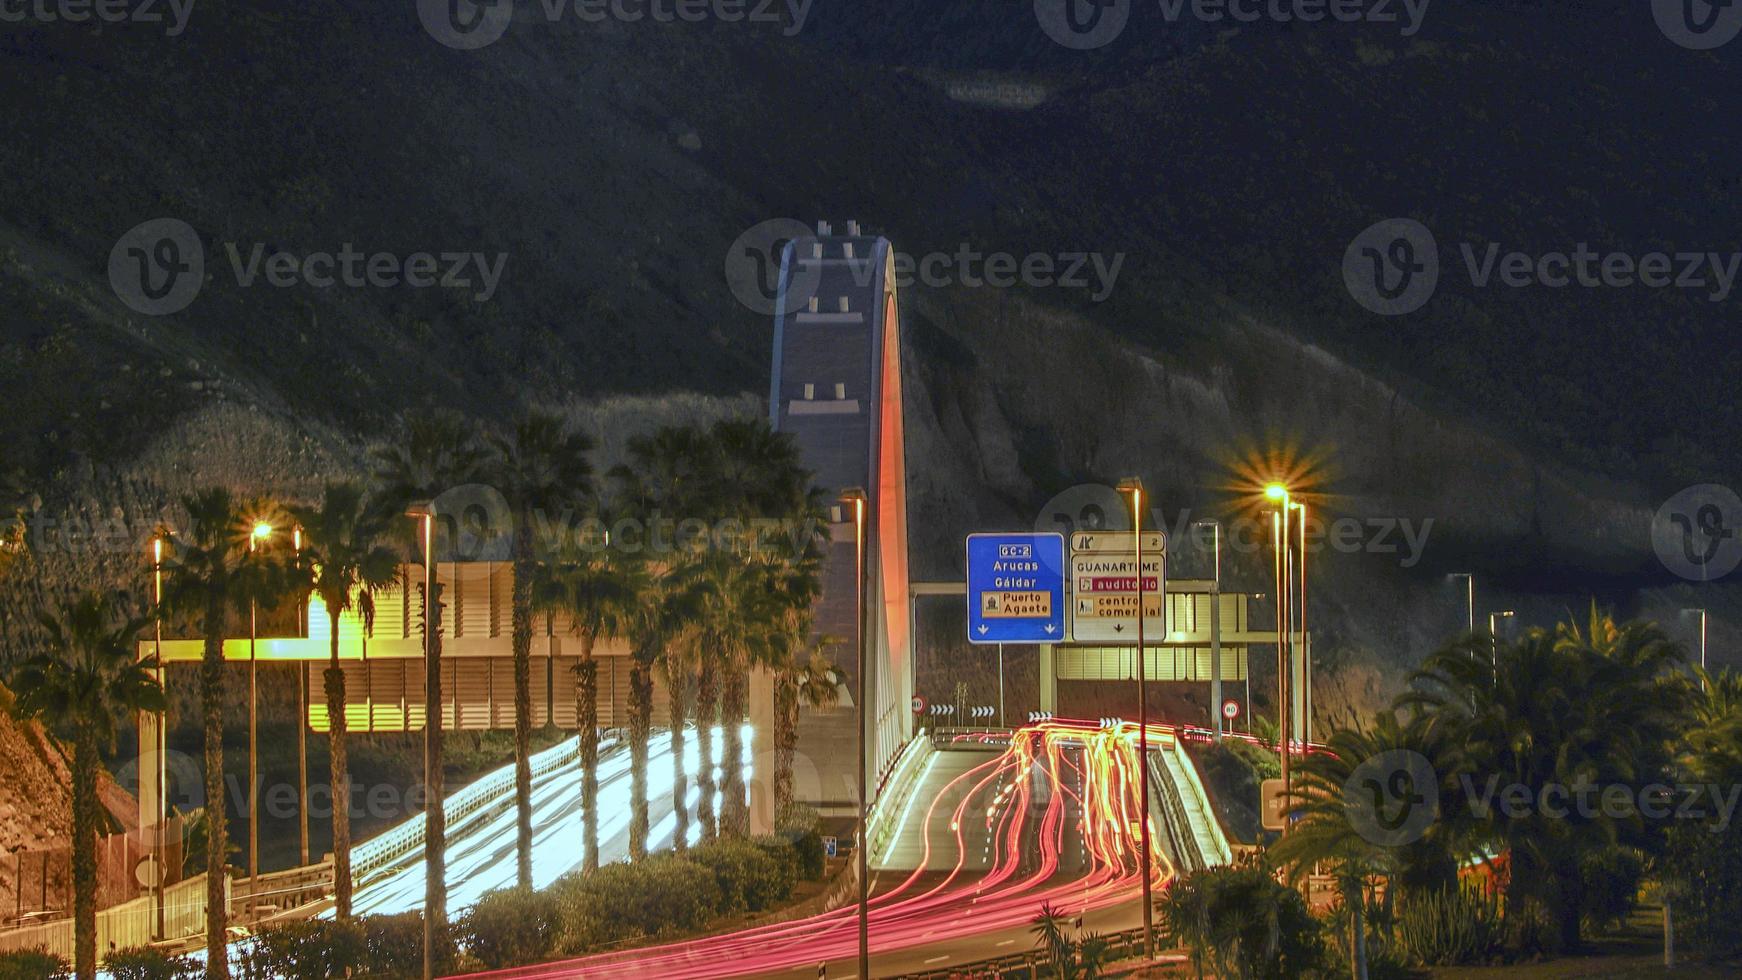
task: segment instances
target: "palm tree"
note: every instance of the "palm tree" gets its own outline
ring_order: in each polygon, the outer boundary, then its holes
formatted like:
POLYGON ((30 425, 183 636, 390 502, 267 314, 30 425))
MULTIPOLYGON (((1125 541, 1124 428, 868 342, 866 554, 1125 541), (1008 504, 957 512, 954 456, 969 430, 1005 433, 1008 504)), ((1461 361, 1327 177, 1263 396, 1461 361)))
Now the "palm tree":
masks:
POLYGON ((571 430, 560 416, 534 411, 521 416, 507 436, 490 438, 495 457, 490 471, 513 511, 512 649, 514 666, 517 835, 517 863, 519 888, 531 889, 532 814, 531 807, 531 703, 530 660, 533 610, 532 595, 541 553, 534 523, 560 511, 573 512, 574 505, 592 492, 592 468, 588 458, 594 444, 587 435, 571 430))
MULTIPOLYGON (((631 787, 630 856, 636 861, 646 857, 649 832, 648 796, 648 766, 652 721, 653 671, 667 647, 675 642, 697 617, 697 592, 684 569, 664 568, 646 575, 626 632, 631 644, 631 661, 628 733, 631 755, 631 787)), ((682 752, 682 703, 673 705, 678 713, 672 720, 674 752, 682 752)), ((681 811, 681 799, 674 802, 681 811)))
POLYGON ((399 554, 383 543, 389 532, 389 522, 377 511, 366 506, 363 490, 353 483, 328 484, 319 507, 301 507, 294 511, 307 539, 301 557, 312 576, 311 587, 325 604, 330 626, 330 661, 324 677, 329 724, 330 768, 333 805, 333 845, 336 912, 341 919, 350 917, 353 884, 350 871, 350 788, 346 739, 346 684, 340 656, 340 620, 343 613, 355 610, 361 618, 365 635, 373 629, 375 594, 397 587, 399 554))
POLYGON ((547 608, 563 609, 570 615, 579 644, 579 657, 576 665, 577 733, 582 774, 584 871, 595 871, 599 866, 597 765, 599 741, 598 710, 598 664, 593 653, 600 636, 627 635, 642 595, 648 587, 646 566, 634 554, 608 547, 606 542, 576 541, 568 543, 551 563, 540 602, 547 608))
POLYGON ((747 713, 748 672, 752 667, 775 666, 783 646, 783 607, 772 587, 775 580, 772 566, 740 560, 711 560, 700 604, 704 632, 715 643, 713 667, 720 672, 720 711, 723 734, 718 834, 743 838, 749 834, 749 816, 743 779, 743 728, 747 713))
MULTIPOLYGON (((408 420, 402 440, 376 451, 378 497, 383 515, 401 514, 416 502, 438 498, 445 490, 475 482, 486 455, 471 424, 455 412, 436 412, 417 415, 408 420)), ((426 734, 429 756, 426 792, 426 915, 439 926, 446 922, 445 853, 445 784, 443 768, 442 689, 440 666, 442 651, 441 619, 445 608, 438 583, 433 594, 422 596, 427 610, 426 734)), ((420 555, 415 526, 405 549, 412 563, 436 561, 439 550, 432 539, 431 554, 420 555)))
POLYGON ((788 811, 794 801, 794 783, 793 766, 797 742, 797 723, 801 704, 817 709, 835 706, 839 699, 838 671, 820 651, 836 641, 824 636, 813 646, 808 644, 787 652, 775 677, 775 728, 773 739, 775 753, 773 782, 776 819, 788 811))
MULTIPOLYGON (((136 639, 146 620, 124 616, 115 597, 88 592, 41 619, 46 651, 24 661, 13 674, 14 711, 20 718, 37 720, 72 739, 72 875, 74 891, 75 968, 80 980, 93 980, 97 971, 96 842, 100 805, 96 794, 101 745, 113 748, 118 722, 139 712, 163 712, 167 702, 155 676, 156 660, 138 658, 136 639)), ((221 953, 213 953, 212 960, 225 962, 221 953)))
POLYGON ((1599 615, 1597 628, 1586 633, 1567 625, 1554 632, 1536 629, 1511 644, 1470 638, 1429 655, 1399 705, 1421 712, 1444 744, 1456 747, 1450 761, 1457 772, 1472 780, 1474 816, 1487 822, 1494 840, 1509 853, 1508 908, 1539 904, 1558 925, 1558 946, 1569 949, 1580 942, 1579 865, 1587 852, 1619 842, 1651 848, 1654 832, 1640 820, 1582 808, 1563 815, 1535 807, 1512 812, 1480 800, 1484 784, 1524 785, 1537 800, 1547 786, 1624 785, 1637 789, 1657 778, 1668 763, 1667 743, 1677 728, 1678 696, 1669 680, 1681 655, 1655 628, 1640 623, 1617 627, 1599 615))
MULTIPOLYGON (((223 643, 228 612, 247 610, 250 600, 270 602, 288 584, 287 569, 249 547, 255 517, 224 488, 208 488, 183 499, 189 522, 185 533, 160 532, 166 544, 164 607, 198 617, 203 639, 200 680, 210 841, 207 850, 207 949, 223 950, 227 941, 227 909, 226 864, 228 844, 223 763, 224 666, 223 643)), ((228 977, 228 961, 223 955, 208 956, 208 977, 228 977)))

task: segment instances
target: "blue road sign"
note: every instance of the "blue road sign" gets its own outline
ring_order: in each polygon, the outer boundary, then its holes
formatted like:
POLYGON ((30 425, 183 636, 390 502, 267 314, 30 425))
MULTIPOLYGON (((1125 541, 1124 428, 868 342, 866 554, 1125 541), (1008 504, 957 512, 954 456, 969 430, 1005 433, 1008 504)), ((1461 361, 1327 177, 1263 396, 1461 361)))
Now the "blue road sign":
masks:
POLYGON ((986 533, 967 536, 968 639, 975 644, 1060 642, 1066 638, 1064 585, 1066 569, 1064 536, 1057 533, 986 533))

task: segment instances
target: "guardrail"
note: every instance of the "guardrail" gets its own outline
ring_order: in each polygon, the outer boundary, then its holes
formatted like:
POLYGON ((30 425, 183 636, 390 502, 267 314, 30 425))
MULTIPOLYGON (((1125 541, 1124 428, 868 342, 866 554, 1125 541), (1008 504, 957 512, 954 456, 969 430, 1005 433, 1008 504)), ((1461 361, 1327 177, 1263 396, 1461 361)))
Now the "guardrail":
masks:
MULTIPOLYGON (((354 848, 352 852, 352 877, 355 886, 361 888, 375 873, 385 870, 401 858, 424 849, 426 822, 423 814, 418 814, 386 832, 354 848)), ((485 775, 449 797, 444 808, 445 818, 449 824, 456 824, 482 809, 500 804, 499 798, 513 793, 515 776, 513 764, 485 775)), ((579 753, 579 738, 570 738, 531 758, 531 773, 535 779, 576 760, 579 753)), ((601 751, 616 742, 615 736, 601 739, 601 751)))
POLYGON ((864 844, 870 848, 866 853, 867 864, 874 863, 895 830, 894 814, 903 808, 905 801, 917 790, 917 781, 914 776, 923 759, 935 751, 929 738, 917 737, 910 740, 898 755, 881 792, 868 817, 864 835, 864 844), (898 795, 891 795, 890 789, 896 790, 898 795))
MULTIPOLYGON (((145 895, 97 912, 97 947, 100 952, 113 947, 119 949, 149 945, 155 938, 158 906, 156 895, 145 895)), ((205 928, 205 875, 200 875, 167 887, 164 892, 164 939, 174 939, 201 934, 205 928)), ((74 929, 71 917, 0 933, 0 952, 41 947, 71 959, 74 948, 74 929)))
MULTIPOLYGON (((1005 980, 1040 980, 1059 976, 1057 966, 1050 950, 1036 948, 1030 951, 929 970, 896 975, 896 980, 950 980, 962 977, 996 977, 1005 980)), ((1141 957, 1144 947, 1143 928, 1138 928, 1100 935, 1107 943, 1107 959, 1109 963, 1141 957)))

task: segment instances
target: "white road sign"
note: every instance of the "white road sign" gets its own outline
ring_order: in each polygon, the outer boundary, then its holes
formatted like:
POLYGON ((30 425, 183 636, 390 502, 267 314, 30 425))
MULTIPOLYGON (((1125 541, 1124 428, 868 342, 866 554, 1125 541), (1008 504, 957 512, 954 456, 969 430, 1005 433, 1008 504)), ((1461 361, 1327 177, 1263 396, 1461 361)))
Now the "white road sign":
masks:
MULTIPOLYGON (((1134 536, 1129 532, 1077 532, 1072 534, 1068 585, 1071 591, 1071 637, 1074 642, 1136 644, 1138 637, 1139 574, 1134 536)), ((1142 575, 1143 631, 1147 640, 1158 643, 1166 637, 1165 592, 1166 547, 1163 533, 1146 531, 1143 536, 1142 575)))

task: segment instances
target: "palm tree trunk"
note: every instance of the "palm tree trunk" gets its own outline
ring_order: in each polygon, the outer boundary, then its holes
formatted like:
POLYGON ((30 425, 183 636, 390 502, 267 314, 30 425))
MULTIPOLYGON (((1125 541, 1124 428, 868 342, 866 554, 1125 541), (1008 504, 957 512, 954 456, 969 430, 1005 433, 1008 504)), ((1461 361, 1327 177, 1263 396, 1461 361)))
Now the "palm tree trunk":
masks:
POLYGON ((531 860, 532 840, 531 781, 530 764, 531 736, 530 652, 532 636, 531 594, 535 569, 532 557, 532 530, 529 515, 524 514, 516 529, 512 595, 512 644, 515 698, 515 774, 517 825, 517 869, 519 887, 530 890, 532 886, 531 860))
POLYGON ((713 728, 718 714, 719 689, 716 671, 705 663, 697 678, 697 693, 695 710, 698 748, 700 762, 697 780, 700 793, 697 809, 703 841, 712 840, 717 836, 716 789, 714 774, 713 728))
POLYGON ((1346 876, 1343 883, 1345 905, 1350 910, 1352 931, 1350 949, 1352 980, 1368 980, 1367 948, 1365 932, 1365 906, 1360 877, 1346 876))
POLYGON ((229 975, 227 951, 228 884, 226 867, 228 854, 227 818, 223 755, 224 666, 222 650, 225 607, 222 594, 213 591, 208 600, 205 618, 206 631, 201 666, 202 717, 206 768, 205 777, 206 815, 208 824, 206 881, 207 939, 207 980, 227 980, 229 975))
POLYGON ((597 662, 593 656, 596 635, 585 631, 581 637, 580 661, 576 667, 577 723, 582 780, 581 788, 583 813, 584 858, 583 869, 589 873, 599 868, 598 838, 599 817, 598 810, 598 780, 597 769, 599 748, 597 662))
POLYGON ((336 914, 341 919, 351 918, 352 900, 350 815, 349 811, 350 793, 346 739, 346 681, 340 664, 339 617, 335 604, 329 602, 330 634, 330 663, 324 677, 329 721, 330 778, 332 795, 332 836, 336 914))
POLYGON ((629 830, 629 847, 631 860, 640 860, 646 857, 649 828, 648 803, 648 778, 649 744, 651 732, 652 688, 651 666, 643 651, 636 651, 630 675, 630 708, 628 725, 631 755, 631 814, 629 830))
POLYGON ((799 705, 797 677, 790 671, 782 670, 776 677, 775 695, 774 768, 773 781, 774 811, 777 824, 793 801, 793 765, 797 743, 796 728, 799 705))
POLYGON ((748 684, 747 674, 735 664, 727 670, 723 686, 722 723, 724 729, 721 790, 723 797, 720 810, 720 835, 730 837, 746 837, 749 833, 749 818, 743 778, 743 748, 742 727, 747 712, 748 684))
POLYGON ((445 777, 443 766, 442 682, 440 668, 442 649, 441 625, 444 606, 441 600, 442 585, 436 584, 433 595, 425 598, 432 603, 428 619, 430 653, 426 676, 426 735, 429 757, 425 804, 426 826, 426 914, 439 933, 445 929, 447 916, 445 877, 445 777))
POLYGON ((96 848, 97 790, 97 769, 99 761, 95 735, 89 726, 81 726, 75 738, 72 765, 72 871, 74 895, 75 970, 78 980, 94 980, 97 967, 96 848))
POLYGON ((673 806, 675 825, 673 844, 674 851, 681 854, 687 851, 689 818, 687 803, 688 786, 685 767, 685 740, 686 700, 688 681, 682 658, 674 651, 668 650, 666 660, 666 671, 673 766, 673 806))

